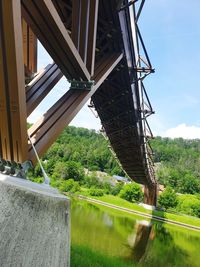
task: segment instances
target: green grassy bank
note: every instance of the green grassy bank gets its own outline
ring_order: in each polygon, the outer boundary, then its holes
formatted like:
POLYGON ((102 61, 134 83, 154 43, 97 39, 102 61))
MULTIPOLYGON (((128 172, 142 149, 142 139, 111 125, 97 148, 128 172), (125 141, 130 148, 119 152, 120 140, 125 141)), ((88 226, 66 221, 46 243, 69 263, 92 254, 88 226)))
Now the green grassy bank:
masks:
POLYGON ((185 215, 174 214, 172 213, 161 211, 156 210, 154 211, 148 210, 141 206, 135 203, 131 203, 117 196, 109 195, 104 195, 99 197, 93 196, 94 197, 89 196, 87 191, 83 191, 82 190, 81 195, 94 199, 102 201, 106 203, 107 203, 118 206, 118 207, 125 208, 135 211, 150 215, 156 216, 161 218, 173 221, 179 223, 181 223, 197 227, 200 227, 200 219, 198 218, 185 215))
POLYGON ((100 253, 96 252, 85 246, 76 245, 72 245, 71 248, 71 267, 134 267, 133 263, 126 263, 119 259, 112 257, 107 256, 100 253))

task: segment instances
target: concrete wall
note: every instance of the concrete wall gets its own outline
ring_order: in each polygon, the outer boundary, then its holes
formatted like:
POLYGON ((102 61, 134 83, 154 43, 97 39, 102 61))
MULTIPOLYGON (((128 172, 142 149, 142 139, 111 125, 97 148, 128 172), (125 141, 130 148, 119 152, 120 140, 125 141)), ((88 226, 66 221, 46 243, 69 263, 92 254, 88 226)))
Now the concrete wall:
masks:
POLYGON ((26 180, 7 176, 0 174, 0 267, 70 267, 70 206, 68 198, 60 194, 56 190, 44 185, 39 185, 26 180))

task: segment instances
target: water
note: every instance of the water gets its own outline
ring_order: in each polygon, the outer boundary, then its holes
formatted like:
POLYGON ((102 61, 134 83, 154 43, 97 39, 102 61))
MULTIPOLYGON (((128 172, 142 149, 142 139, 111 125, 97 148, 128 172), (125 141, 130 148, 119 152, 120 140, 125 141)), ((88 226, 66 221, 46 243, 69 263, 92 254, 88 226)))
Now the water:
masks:
POLYGON ((85 201, 81 201, 73 200, 71 205, 72 207, 72 244, 75 245, 88 247, 91 250, 110 257, 120 258, 125 263, 133 264, 133 266, 152 267, 200 267, 200 232, 195 231, 153 221, 148 221, 144 218, 131 215, 98 205, 89 203, 85 201))

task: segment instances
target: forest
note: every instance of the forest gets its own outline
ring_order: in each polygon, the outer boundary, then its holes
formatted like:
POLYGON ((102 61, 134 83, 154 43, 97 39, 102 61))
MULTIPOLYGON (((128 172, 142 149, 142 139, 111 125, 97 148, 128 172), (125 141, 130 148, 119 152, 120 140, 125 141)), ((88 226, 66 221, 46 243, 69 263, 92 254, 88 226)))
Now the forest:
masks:
MULTIPOLYGON (((42 161, 46 171, 51 178, 51 185, 56 187, 65 192, 69 191, 73 193, 80 191, 85 188, 91 196, 101 196, 104 194, 111 194, 125 199, 131 202, 137 202, 141 201, 143 196, 140 186, 134 183, 126 185, 119 183, 113 185, 110 179, 112 175, 118 175, 125 176, 125 174, 108 147, 109 143, 102 134, 88 129, 69 126, 64 131, 43 157, 42 161), (95 173, 100 171, 105 173, 103 180, 95 173)), ((166 190, 159 196, 158 203, 160 208, 169 209, 191 215, 200 216, 200 140, 185 140, 181 138, 175 139, 156 137, 150 142, 154 152, 155 172, 158 183, 165 186, 166 190)), ((38 182, 42 182, 42 174, 38 164, 35 169, 29 172, 29 178, 38 182)))

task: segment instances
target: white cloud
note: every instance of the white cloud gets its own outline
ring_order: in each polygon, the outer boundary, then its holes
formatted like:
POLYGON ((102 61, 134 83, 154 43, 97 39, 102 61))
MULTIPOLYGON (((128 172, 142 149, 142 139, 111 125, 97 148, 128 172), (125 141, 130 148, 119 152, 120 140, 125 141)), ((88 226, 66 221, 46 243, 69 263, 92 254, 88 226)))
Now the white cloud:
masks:
POLYGON ((200 140, 200 127, 194 126, 188 126, 184 123, 172 128, 168 129, 164 134, 163 136, 172 138, 176 138, 181 137, 185 139, 194 139, 199 138, 200 140))

